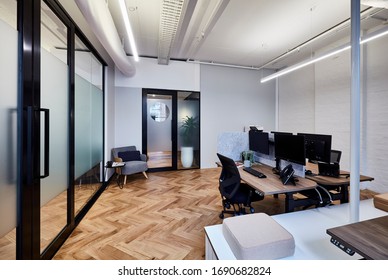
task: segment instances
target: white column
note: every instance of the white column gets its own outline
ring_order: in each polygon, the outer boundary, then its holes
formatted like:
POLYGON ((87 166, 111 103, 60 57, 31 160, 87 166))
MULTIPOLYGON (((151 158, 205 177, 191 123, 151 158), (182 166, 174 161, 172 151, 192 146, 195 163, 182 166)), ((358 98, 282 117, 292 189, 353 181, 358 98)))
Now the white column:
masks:
POLYGON ((360 169, 360 0, 351 0, 351 126, 350 161, 350 202, 350 222, 359 222, 359 201, 360 203, 359 195, 360 189, 359 185, 360 169))

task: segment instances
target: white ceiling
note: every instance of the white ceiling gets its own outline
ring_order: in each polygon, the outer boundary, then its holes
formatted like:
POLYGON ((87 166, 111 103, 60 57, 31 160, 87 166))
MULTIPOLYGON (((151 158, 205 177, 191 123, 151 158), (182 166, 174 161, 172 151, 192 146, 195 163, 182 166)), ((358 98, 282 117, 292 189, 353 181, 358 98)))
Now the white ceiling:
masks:
MULTIPOLYGON (((324 47, 333 48, 342 43, 350 40, 350 0, 210 0, 186 0, 186 12, 180 20, 180 27, 171 48, 169 57, 173 59, 188 60, 245 66, 259 68, 264 66, 268 68, 279 69, 311 56, 324 47), (315 41, 304 46, 307 41, 331 29, 334 29, 315 41), (273 60, 287 53, 287 55, 277 60, 273 60)), ((162 2, 172 0, 126 0, 129 16, 132 26, 139 54, 146 57, 158 57, 159 27, 162 2)), ((384 26, 388 17, 387 10, 380 8, 371 8, 362 4, 361 11, 366 10, 362 18, 362 29, 368 30, 377 26, 384 26)), ((117 0, 109 0, 108 4, 119 34, 121 38, 125 38, 121 17, 118 12, 117 0)), ((127 39, 123 39, 125 52, 130 55, 131 51, 127 39)), ((386 4, 388 1, 371 1, 366 1, 386 4)))
MULTIPOLYGON (((280 69, 310 57, 319 52, 324 48, 333 48, 350 40, 350 0, 188 0, 125 0, 139 55, 143 57, 161 58, 161 54, 158 49, 159 43, 162 6, 164 2, 175 1, 183 1, 183 12, 169 53, 164 54, 167 64, 169 59, 202 61, 208 63, 234 65, 258 68, 264 67, 275 69, 280 69)), ((364 32, 385 27, 388 19, 388 10, 380 7, 387 7, 388 0, 362 0, 362 3, 375 6, 362 5, 362 21, 361 28, 364 32)), ((112 61, 107 52, 92 31, 89 25, 74 0, 58 0, 90 40, 108 61, 112 61)), ((94 0, 98 1, 106 1, 125 51, 129 56, 132 52, 124 31, 123 23, 118 6, 118 0, 94 0)), ((16 0, 5 0, 3 4, 8 2, 14 4, 16 0)), ((7 11, 2 4, 0 11, 7 11)))

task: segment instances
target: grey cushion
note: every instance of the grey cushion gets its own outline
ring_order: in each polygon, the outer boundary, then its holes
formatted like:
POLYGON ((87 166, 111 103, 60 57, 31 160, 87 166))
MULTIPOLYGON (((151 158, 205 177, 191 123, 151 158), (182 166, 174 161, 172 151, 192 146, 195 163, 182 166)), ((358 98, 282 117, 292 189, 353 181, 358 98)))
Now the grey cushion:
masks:
POLYGON ((293 236, 285 229, 273 219, 265 213, 258 213, 248 215, 231 217, 223 220, 222 230, 224 236, 236 258, 244 260, 266 260, 283 258, 294 254, 295 250, 295 242, 293 236))
POLYGON ((122 159, 124 162, 133 161, 139 161, 141 160, 140 156, 140 152, 138 151, 121 151, 123 152, 118 152, 118 157, 122 159))

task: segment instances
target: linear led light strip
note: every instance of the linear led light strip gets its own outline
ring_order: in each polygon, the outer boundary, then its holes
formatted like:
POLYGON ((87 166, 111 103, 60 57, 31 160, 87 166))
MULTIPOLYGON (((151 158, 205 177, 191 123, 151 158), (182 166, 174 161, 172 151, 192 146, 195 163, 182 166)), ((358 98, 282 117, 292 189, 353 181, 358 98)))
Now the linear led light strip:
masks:
POLYGON ((126 4, 125 5, 125 0, 119 0, 120 9, 121 11, 124 22, 126 29, 127 35, 128 35, 131 48, 133 56, 135 61, 139 61, 138 51, 137 50, 133 34, 131 26, 129 21, 126 4))
MULTIPOLYGON (((280 71, 261 79, 261 83, 264 83, 273 79, 284 75, 301 68, 317 62, 344 51, 350 49, 351 47, 350 43, 347 44, 339 47, 331 51, 317 57, 299 63, 284 69, 280 71)), ((379 38, 388 34, 388 27, 382 29, 365 36, 364 38, 360 40, 360 44, 363 44, 373 40, 379 38)))

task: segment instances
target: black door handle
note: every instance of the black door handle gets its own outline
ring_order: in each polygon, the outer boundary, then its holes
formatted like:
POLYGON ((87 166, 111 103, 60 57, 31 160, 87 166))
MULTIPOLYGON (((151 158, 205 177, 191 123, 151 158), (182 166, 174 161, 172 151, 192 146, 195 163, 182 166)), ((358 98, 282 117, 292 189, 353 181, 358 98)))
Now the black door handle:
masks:
POLYGON ((44 113, 44 174, 39 176, 41 177, 39 178, 45 178, 49 176, 49 153, 50 149, 49 144, 49 135, 50 137, 49 130, 49 126, 50 120, 49 113, 49 109, 44 109, 42 108, 37 110, 44 113))

